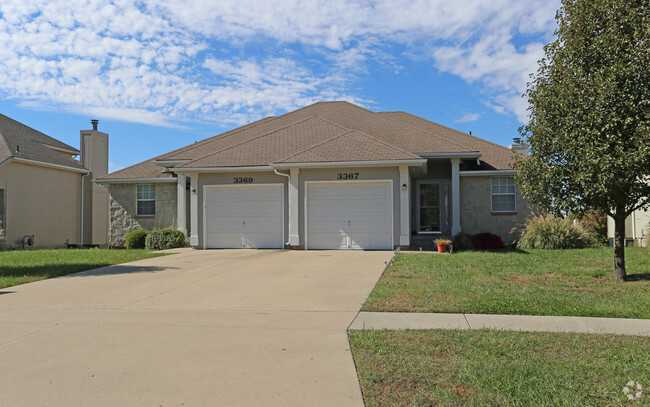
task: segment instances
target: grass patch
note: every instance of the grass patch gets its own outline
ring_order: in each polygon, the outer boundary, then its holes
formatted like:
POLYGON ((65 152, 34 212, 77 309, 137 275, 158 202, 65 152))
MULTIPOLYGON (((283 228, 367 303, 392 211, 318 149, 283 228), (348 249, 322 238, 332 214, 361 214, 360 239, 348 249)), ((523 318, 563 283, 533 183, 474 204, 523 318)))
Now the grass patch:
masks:
POLYGON ((489 314, 551 315, 633 318, 650 319, 650 251, 644 248, 626 248, 626 263, 629 280, 621 285, 613 279, 613 248, 592 248, 576 250, 538 250, 499 252, 462 252, 451 255, 421 254, 399 254, 392 267, 386 270, 363 307, 363 311, 480 313, 489 314))
POLYGON ((0 288, 8 287, 82 271, 110 265, 123 263, 160 256, 165 254, 142 250, 110 250, 100 249, 78 250, 42 250, 8 251, 0 252, 0 288))
POLYGON ((349 338, 366 406, 636 406, 648 405, 650 382, 650 338, 637 336, 554 333, 536 333, 490 330, 433 330, 429 331, 350 331, 349 338), (642 399, 628 401, 621 391, 630 379, 640 383, 644 386, 642 399))

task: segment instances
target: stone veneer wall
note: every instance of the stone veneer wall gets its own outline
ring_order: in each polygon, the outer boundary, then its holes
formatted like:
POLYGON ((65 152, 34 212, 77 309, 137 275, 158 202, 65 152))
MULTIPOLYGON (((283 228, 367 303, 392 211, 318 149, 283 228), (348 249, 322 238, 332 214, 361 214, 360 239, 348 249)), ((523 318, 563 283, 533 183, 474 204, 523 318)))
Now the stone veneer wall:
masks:
POLYGON ((463 233, 474 234, 488 232, 499 235, 505 243, 519 239, 519 233, 512 233, 513 227, 521 227, 531 212, 528 202, 519 192, 519 188, 516 188, 517 210, 516 214, 492 214, 491 209, 491 189, 492 177, 487 176, 475 177, 462 176, 460 180, 460 204, 461 208, 460 217, 461 229, 463 233))
POLYGON ((176 227, 177 223, 177 188, 176 183, 155 183, 155 217, 149 217, 136 216, 136 184, 114 184, 110 186, 110 245, 120 247, 125 246, 126 237, 129 232, 135 229, 141 229, 150 230, 157 228, 176 227))

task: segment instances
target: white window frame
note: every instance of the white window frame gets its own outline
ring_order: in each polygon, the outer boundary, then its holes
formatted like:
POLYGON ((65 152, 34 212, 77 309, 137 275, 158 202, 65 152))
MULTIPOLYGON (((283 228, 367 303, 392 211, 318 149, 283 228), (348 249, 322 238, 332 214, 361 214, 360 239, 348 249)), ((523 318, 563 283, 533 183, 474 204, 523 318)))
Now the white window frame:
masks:
POLYGON ((136 216, 149 217, 154 217, 156 212, 155 207, 155 184, 137 184, 136 187, 136 216), (144 214, 140 213, 138 202, 151 202, 153 201, 154 203, 154 207, 153 214, 144 214), (152 187, 153 191, 153 198, 140 198, 139 193, 140 186, 141 187, 146 187, 144 186, 152 187))
MULTIPOLYGON (((505 176, 503 177, 492 177, 491 180, 490 190, 491 194, 490 196, 491 210, 492 213, 517 213, 517 193, 516 186, 514 182, 514 177, 505 176), (511 210, 494 210, 494 196, 513 196, 514 208, 511 210), (494 192, 495 180, 512 180, 512 192, 494 192)), ((505 187, 509 186, 506 182, 505 187)), ((497 185, 501 186, 504 184, 499 184, 497 185)))

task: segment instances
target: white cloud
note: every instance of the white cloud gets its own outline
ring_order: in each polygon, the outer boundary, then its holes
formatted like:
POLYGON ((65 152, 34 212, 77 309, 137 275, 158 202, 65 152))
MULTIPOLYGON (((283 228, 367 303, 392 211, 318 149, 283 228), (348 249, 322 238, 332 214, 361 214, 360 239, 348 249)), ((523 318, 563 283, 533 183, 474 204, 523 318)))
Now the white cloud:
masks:
POLYGON ((560 0, 492 0, 401 0, 375 2, 364 0, 332 0, 327 2, 304 0, 221 0, 217 2, 204 0, 145 0, 138 2, 119 0, 109 3, 93 0, 3 0, 0 6, 0 96, 129 121, 167 125, 186 120, 207 120, 240 124, 265 115, 288 110, 319 100, 345 99, 358 103, 364 99, 346 89, 355 76, 365 74, 370 63, 379 61, 383 67, 398 72, 402 67, 396 57, 386 50, 397 44, 408 56, 409 50, 424 50, 438 70, 457 75, 480 90, 491 105, 516 115, 521 121, 525 116, 525 103, 520 97, 541 53, 541 42, 526 41, 516 45, 516 37, 548 37, 552 34, 554 13, 560 0), (251 55, 247 48, 256 48, 256 55, 251 55), (286 45, 293 52, 282 52, 286 45))
POLYGON ((478 120, 480 116, 479 114, 475 113, 466 113, 458 119, 454 121, 457 123, 461 123, 474 122, 478 120))

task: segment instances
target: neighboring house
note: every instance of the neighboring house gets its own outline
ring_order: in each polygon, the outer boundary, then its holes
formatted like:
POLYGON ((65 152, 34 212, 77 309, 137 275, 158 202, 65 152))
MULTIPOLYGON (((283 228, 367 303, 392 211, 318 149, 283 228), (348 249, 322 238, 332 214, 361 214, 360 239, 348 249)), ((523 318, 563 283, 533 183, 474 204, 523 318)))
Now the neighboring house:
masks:
MULTIPOLYGON (((647 247, 650 236, 650 210, 639 209, 634 212, 626 219, 625 230, 626 245, 631 246, 640 246, 647 247)), ((612 218, 608 217, 607 220, 607 233, 610 246, 614 245, 615 226, 612 218)))
POLYGON ((110 240, 113 245, 123 245, 128 232, 134 228, 175 227, 189 234, 190 245, 196 248, 276 248, 293 247, 311 249, 392 249, 396 247, 432 245, 433 239, 442 235, 452 236, 462 231, 467 233, 492 232, 509 241, 517 238, 509 231, 527 218, 529 208, 513 181, 514 171, 508 168, 513 159, 513 150, 403 112, 373 112, 346 102, 320 102, 278 117, 269 117, 101 177, 95 181, 110 187, 110 240))
POLYGON ((97 121, 93 121, 93 130, 80 131, 81 151, 16 121, 0 114, 0 250, 27 246, 29 237, 33 236, 33 246, 42 248, 63 247, 70 245, 106 245, 108 224, 108 190, 91 182, 93 177, 104 175, 108 172, 108 135, 96 130, 97 121), (73 157, 81 155, 80 161, 73 157))

